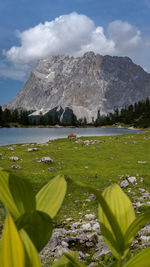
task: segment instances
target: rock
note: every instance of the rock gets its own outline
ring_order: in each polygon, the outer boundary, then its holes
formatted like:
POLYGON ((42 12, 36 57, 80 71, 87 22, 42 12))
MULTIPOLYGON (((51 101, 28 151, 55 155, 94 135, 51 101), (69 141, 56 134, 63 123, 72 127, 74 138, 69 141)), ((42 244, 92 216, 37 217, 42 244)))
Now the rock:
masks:
POLYGON ((49 157, 42 157, 41 161, 47 163, 53 163, 53 160, 49 157))
POLYGON ((89 247, 93 247, 95 245, 91 242, 86 242, 86 246, 89 247))
POLYGON ((137 203, 133 203, 134 208, 136 209, 142 206, 143 204, 144 206, 144 204, 140 202, 135 202, 137 203))
POLYGON ((86 223, 80 226, 82 227, 80 229, 84 231, 91 231, 92 230, 91 225, 90 223, 86 223))
POLYGON ((96 259, 100 257, 101 256, 105 256, 112 253, 110 251, 108 248, 108 246, 107 248, 106 246, 101 248, 93 255, 93 259, 96 259))
POLYGON ((146 164, 148 162, 146 161, 138 161, 138 164, 146 164))
POLYGON ((12 164, 11 169, 20 169, 22 168, 18 165, 13 165, 12 164))
POLYGON ((68 247, 69 246, 67 242, 63 241, 62 240, 61 245, 64 247, 68 247))
POLYGON ((14 156, 13 156, 9 158, 11 161, 18 161, 20 159, 18 157, 14 156))
POLYGON ((85 217, 86 219, 91 220, 95 219, 97 217, 93 214, 86 214, 85 217))
POLYGON ((138 233, 139 236, 141 236, 145 235, 150 234, 150 225, 146 225, 145 227, 141 229, 138 233))
POLYGON ((29 152, 38 151, 40 149, 36 148, 28 148, 27 151, 29 152))
POLYGON ((132 177, 128 177, 128 181, 133 184, 137 183, 136 182, 136 177, 134 176, 130 176, 132 177))
POLYGON ((8 147, 8 151, 9 150, 13 151, 15 149, 12 147, 8 147))
POLYGON ((87 198, 90 200, 96 200, 96 196, 93 194, 92 194, 87 198))
POLYGON ((144 191, 145 193, 145 189, 141 188, 139 188, 139 191, 143 193, 144 191))
POLYGON ((41 160, 37 158, 34 160, 39 163, 41 162, 41 160))
POLYGON ((69 253, 69 249, 65 247, 59 246, 58 245, 55 251, 55 257, 57 258, 61 257, 63 253, 69 253))
POLYGON ((120 187, 123 188, 127 187, 129 184, 130 183, 126 180, 124 180, 120 183, 120 187))
POLYGON ((145 244, 149 244, 150 242, 150 236, 142 236, 140 237, 142 242, 145 244))
POLYGON ((92 122, 93 119, 99 118, 99 114, 101 115, 108 114, 114 111, 114 106, 120 109, 129 104, 129 99, 131 104, 150 97, 150 74, 146 72, 139 66, 133 63, 131 59, 127 57, 108 56, 108 55, 104 56, 90 52, 86 52, 82 57, 71 57, 64 55, 59 55, 39 60, 35 68, 31 73, 28 79, 23 86, 23 87, 14 100, 3 107, 4 108, 12 109, 21 108, 25 110, 34 110, 36 111, 29 116, 39 115, 41 111, 45 114, 51 111, 51 114, 55 114, 55 110, 59 111, 59 116, 62 122, 67 122, 70 115, 71 117, 72 110, 78 119, 86 117, 87 122, 92 122))
POLYGON ((99 234, 100 230, 100 226, 99 223, 96 222, 92 227, 92 230, 98 232, 99 234))
POLYGON ((52 167, 48 168, 48 170, 53 171, 54 169, 55 168, 52 167))

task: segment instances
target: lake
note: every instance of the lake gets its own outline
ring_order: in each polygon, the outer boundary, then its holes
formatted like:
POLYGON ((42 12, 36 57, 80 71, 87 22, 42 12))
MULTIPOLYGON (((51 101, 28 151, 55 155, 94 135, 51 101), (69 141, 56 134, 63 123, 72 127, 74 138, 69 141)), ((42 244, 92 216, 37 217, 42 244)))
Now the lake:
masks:
POLYGON ((107 128, 103 127, 101 128, 0 128, 0 146, 5 145, 15 144, 28 143, 36 142, 41 143, 49 141, 47 140, 52 140, 60 138, 66 138, 68 134, 73 133, 77 133, 78 137, 83 136, 107 136, 125 134, 129 134, 136 133, 140 132, 140 130, 136 130, 120 128, 107 128))

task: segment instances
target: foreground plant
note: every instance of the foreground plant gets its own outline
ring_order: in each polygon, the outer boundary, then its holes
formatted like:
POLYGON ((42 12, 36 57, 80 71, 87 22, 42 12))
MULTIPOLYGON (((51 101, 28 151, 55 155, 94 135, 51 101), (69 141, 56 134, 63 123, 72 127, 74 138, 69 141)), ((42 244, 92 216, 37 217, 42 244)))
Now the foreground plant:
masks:
POLYGON ((75 182, 79 185, 87 189, 91 192, 95 194, 99 205, 98 208, 98 216, 102 234, 107 245, 116 259, 114 266, 134 267, 150 267, 150 248, 145 249, 137 255, 132 258, 126 263, 126 257, 129 251, 131 243, 133 239, 136 234, 146 223, 150 221, 150 209, 141 215, 136 218, 133 206, 129 198, 117 184, 107 187, 101 195, 100 191, 98 189, 82 183, 80 182, 75 182))
POLYGON ((41 266, 40 260, 38 256, 38 252, 41 251, 49 240, 52 233, 53 226, 52 219, 56 214, 60 208, 66 193, 67 184, 63 176, 59 175, 53 179, 48 183, 38 192, 36 196, 33 193, 31 186, 25 181, 16 177, 12 177, 6 172, 1 169, 0 172, 0 199, 3 203, 7 211, 7 215, 1 242, 0 243, 0 266, 7 267, 20 267, 41 266))
MULTIPOLYGON (((59 175, 53 179, 47 184, 34 196, 31 186, 23 180, 18 178, 9 176, 9 174, 0 169, 0 199, 3 203, 7 211, 7 214, 2 238, 0 242, 0 266, 7 267, 42 267, 41 262, 39 258, 38 253, 47 243, 52 233, 52 219, 58 211, 63 201, 66 192, 67 184, 63 176, 59 175)), ((112 266, 137 267, 150 267, 150 248, 145 249, 141 252, 127 261, 127 254, 129 256, 129 249, 135 235, 150 219, 150 209, 136 218, 132 203, 128 197, 117 184, 107 187, 102 194, 98 189, 82 183, 78 182, 75 183, 87 189, 95 195, 99 204, 98 209, 98 215, 102 234, 106 243, 117 260, 112 266)), ((58 261, 51 266, 55 267, 86 267, 83 263, 79 262, 77 253, 72 252, 68 254, 66 252, 58 261)))

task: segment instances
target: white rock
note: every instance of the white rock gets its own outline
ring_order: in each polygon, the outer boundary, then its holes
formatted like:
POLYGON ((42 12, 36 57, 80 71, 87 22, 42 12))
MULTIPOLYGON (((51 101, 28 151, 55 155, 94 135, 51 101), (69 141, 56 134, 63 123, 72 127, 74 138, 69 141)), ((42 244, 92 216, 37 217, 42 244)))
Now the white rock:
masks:
POLYGON ((91 225, 90 223, 86 223, 82 225, 81 226, 81 230, 86 231, 91 231, 92 230, 91 225))
POLYGON ((133 184, 136 182, 136 177, 134 176, 130 176, 132 177, 128 177, 128 181, 133 184))
POLYGON ((53 163, 53 160, 49 157, 42 157, 41 161, 42 159, 42 162, 49 163, 53 163))
POLYGON ((95 219, 97 217, 93 214, 86 214, 85 217, 86 219, 91 220, 95 219))
POLYGON ((20 159, 18 157, 14 156, 13 156, 9 158, 11 161, 18 161, 20 159))
POLYGON ((120 183, 120 187, 123 188, 127 187, 129 184, 130 183, 126 180, 124 180, 120 183))

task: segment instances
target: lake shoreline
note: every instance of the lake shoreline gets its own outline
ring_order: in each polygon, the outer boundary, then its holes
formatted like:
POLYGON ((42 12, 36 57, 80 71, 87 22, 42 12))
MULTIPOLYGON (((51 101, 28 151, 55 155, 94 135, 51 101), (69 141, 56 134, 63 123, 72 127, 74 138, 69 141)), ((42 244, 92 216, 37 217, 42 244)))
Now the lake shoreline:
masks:
POLYGON ((80 128, 65 127, 39 128, 40 127, 23 128, 16 127, 12 128, 1 128, 0 131, 0 146, 12 145, 13 144, 35 143, 45 143, 49 141, 58 139, 67 138, 69 134, 76 133, 78 138, 83 137, 88 137, 105 136, 109 136, 127 134, 131 134, 143 132, 143 131, 132 128, 114 127, 84 127, 80 128))

